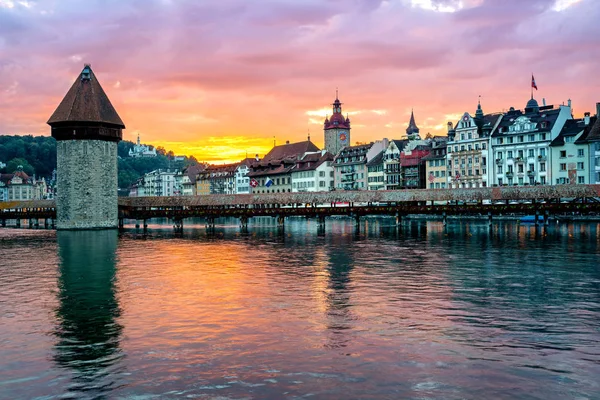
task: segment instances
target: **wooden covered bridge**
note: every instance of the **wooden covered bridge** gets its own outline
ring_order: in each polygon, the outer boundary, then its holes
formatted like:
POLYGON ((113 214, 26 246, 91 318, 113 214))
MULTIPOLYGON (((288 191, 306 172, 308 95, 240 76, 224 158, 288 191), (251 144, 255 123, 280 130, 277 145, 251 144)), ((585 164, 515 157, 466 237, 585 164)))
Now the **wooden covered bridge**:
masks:
MULTIPOLYGON (((562 215, 600 215, 600 185, 560 185, 556 186, 536 186, 459 189, 433 189, 382 191, 338 191, 306 193, 257 194, 119 198, 119 226, 123 227, 125 220, 141 221, 145 227, 148 220, 155 218, 170 218, 178 229, 182 229, 185 218, 204 218, 208 227, 214 227, 216 219, 224 217, 239 218, 241 226, 246 227, 250 218, 264 216, 277 218, 278 224, 283 225, 286 217, 297 216, 316 218, 322 226, 327 216, 352 216, 358 223, 361 217, 369 215, 395 216, 398 221, 404 216, 414 214, 438 215, 444 218, 450 215, 485 215, 491 222, 494 215, 535 215, 547 221, 549 216, 562 215)), ((21 221, 26 221, 30 227, 41 226, 52 227, 56 214, 54 201, 48 200, 8 202, 0 202, 0 220, 3 226, 21 226, 21 221)))

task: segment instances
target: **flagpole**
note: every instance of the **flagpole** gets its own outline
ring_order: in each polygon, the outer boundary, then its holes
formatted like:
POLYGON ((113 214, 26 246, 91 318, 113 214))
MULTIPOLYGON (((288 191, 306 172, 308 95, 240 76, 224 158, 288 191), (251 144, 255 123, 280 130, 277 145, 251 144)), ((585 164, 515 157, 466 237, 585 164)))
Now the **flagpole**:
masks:
POLYGON ((532 81, 530 87, 531 85, 531 99, 533 99, 533 78, 534 80, 533 76, 533 72, 532 74, 532 81))

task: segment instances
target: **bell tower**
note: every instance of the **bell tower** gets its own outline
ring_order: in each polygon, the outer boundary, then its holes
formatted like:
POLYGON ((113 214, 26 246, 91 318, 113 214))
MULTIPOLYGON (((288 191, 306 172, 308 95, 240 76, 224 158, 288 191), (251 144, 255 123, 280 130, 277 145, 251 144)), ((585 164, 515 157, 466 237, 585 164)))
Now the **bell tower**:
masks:
POLYGON ((57 229, 101 229, 118 227, 117 178, 117 144, 122 138, 122 130, 125 126, 101 86, 89 64, 85 66, 47 123, 51 126, 51 134, 57 141, 57 193, 56 197, 57 219, 57 229))
POLYGON ((325 149, 332 154, 337 155, 342 148, 349 146, 351 142, 350 137, 350 121, 348 117, 344 118, 342 111, 342 104, 338 98, 338 93, 336 89, 336 100, 331 104, 333 107, 333 112, 331 118, 326 117, 324 124, 324 137, 325 149))

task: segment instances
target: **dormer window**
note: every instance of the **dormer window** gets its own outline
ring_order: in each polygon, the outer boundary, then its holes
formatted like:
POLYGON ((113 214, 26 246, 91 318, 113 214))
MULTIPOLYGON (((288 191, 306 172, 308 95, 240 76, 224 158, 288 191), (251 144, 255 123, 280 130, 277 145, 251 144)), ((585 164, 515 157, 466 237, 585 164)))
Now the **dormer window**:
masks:
POLYGON ((90 66, 86 64, 81 74, 81 80, 84 81, 89 81, 91 78, 91 71, 90 66))

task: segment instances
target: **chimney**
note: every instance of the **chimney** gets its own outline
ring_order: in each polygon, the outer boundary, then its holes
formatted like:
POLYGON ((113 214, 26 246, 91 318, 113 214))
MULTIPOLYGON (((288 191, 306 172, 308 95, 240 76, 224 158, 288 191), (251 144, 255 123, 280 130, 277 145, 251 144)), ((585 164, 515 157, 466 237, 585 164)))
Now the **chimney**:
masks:
POLYGON ((572 103, 571 99, 568 99, 568 107, 571 108, 572 104, 572 103))
POLYGON ((258 163, 259 159, 259 155, 257 153, 255 156, 255 159, 258 163))
POLYGON ((546 102, 545 98, 542 98, 542 102, 543 106, 546 106, 546 102))
POLYGON ((449 121, 447 124, 447 129, 449 133, 453 128, 453 123, 449 121))
POLYGON ((591 113, 589 112, 585 112, 584 115, 584 122, 586 126, 589 125, 590 121, 590 117, 591 113))
POLYGON ((600 103, 596 103, 596 115, 599 119, 600 117, 600 103))
POLYGON ((286 142, 286 146, 287 145, 290 143, 288 139, 286 142))

